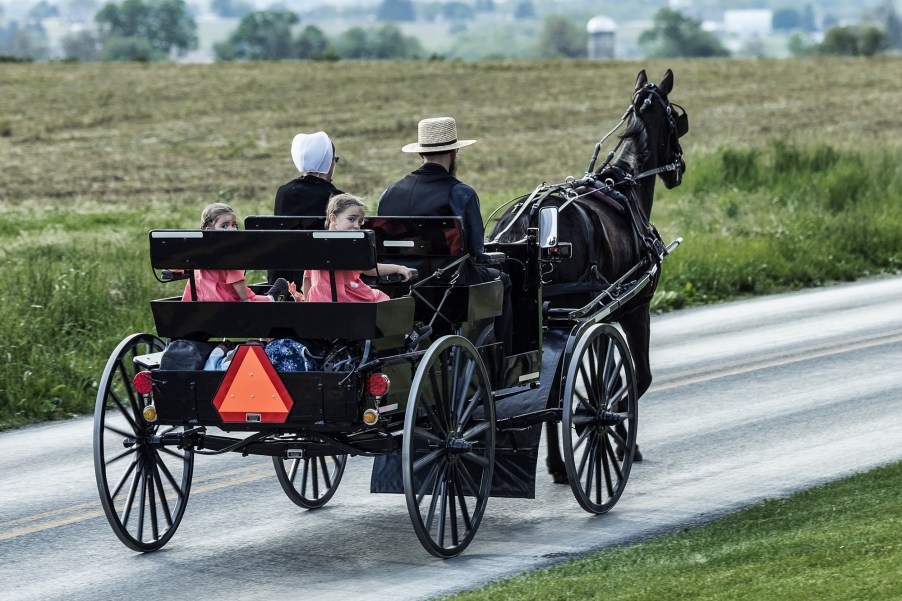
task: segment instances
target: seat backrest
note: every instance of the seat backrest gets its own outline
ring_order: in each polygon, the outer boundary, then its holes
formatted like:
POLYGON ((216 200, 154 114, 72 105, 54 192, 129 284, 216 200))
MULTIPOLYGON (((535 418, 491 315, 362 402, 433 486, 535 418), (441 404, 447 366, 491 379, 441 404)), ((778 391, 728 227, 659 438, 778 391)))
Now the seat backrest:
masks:
POLYGON ((367 231, 279 230, 227 231, 202 230, 154 230, 149 233, 151 265, 156 269, 260 269, 370 270, 376 266, 375 233, 367 231))

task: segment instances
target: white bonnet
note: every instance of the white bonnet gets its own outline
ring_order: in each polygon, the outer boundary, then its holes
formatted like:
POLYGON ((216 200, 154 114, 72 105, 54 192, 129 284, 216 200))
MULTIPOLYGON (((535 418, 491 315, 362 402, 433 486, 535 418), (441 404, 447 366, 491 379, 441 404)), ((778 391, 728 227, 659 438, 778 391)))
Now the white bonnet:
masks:
POLYGON ((333 157, 332 143, 328 135, 320 131, 312 134, 297 134, 292 141, 291 150, 292 158, 299 172, 304 173, 328 173, 332 163, 333 157))

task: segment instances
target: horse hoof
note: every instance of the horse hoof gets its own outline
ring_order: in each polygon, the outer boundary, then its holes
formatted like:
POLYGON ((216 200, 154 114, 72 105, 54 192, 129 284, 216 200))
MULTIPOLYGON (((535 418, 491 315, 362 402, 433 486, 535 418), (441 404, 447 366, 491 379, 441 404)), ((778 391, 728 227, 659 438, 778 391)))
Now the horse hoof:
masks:
MULTIPOLYGON (((642 454, 638 446, 636 446, 633 458, 633 462, 642 462, 643 458, 642 454)), ((616 452, 616 457, 618 461, 623 461, 624 457, 624 451, 623 447, 617 447, 616 452)))
POLYGON ((568 484, 569 482, 566 472, 550 472, 554 483, 559 484, 568 484))

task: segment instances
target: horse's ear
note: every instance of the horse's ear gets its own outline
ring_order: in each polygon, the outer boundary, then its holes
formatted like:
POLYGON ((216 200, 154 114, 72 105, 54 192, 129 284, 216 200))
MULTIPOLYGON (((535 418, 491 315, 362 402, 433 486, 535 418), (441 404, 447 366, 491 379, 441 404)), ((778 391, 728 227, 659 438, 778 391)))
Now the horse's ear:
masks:
POLYGON ((673 80, 674 76, 672 70, 668 68, 666 72, 662 78, 658 87, 665 96, 669 95, 672 90, 674 81, 673 80))
POLYGON ((647 82, 647 76, 644 69, 638 73, 636 83, 635 90, 638 91, 644 87, 647 82))

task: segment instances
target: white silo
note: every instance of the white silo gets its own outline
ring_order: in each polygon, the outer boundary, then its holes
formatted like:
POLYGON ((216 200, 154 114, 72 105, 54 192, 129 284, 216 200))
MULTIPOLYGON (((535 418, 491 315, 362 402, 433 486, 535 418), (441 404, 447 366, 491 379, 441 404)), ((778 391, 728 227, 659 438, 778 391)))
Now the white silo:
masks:
POLYGON ((586 27, 588 34, 588 59, 613 59, 615 52, 615 44, 616 24, 613 19, 603 15, 598 15, 589 20, 586 27))

